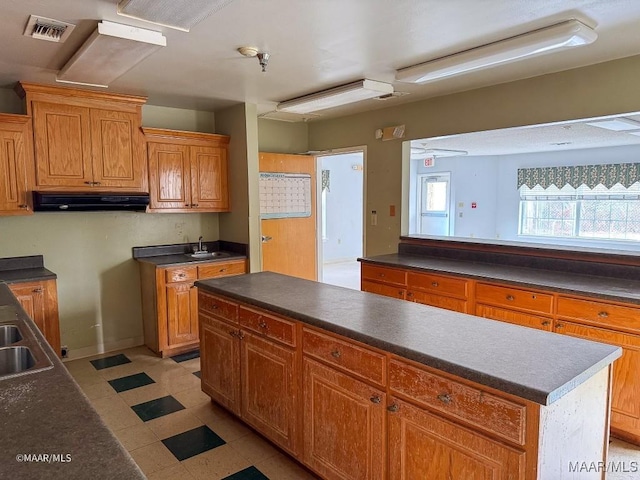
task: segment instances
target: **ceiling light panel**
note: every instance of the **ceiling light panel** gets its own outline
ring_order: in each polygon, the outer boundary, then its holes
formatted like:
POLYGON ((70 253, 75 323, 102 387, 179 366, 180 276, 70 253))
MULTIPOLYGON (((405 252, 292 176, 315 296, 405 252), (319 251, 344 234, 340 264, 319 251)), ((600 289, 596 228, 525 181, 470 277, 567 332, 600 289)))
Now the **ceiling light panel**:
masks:
POLYGON ((570 20, 565 22, 455 54, 414 66, 398 70, 396 74, 396 79, 403 82, 414 83, 425 83, 513 62, 540 55, 590 44, 597 39, 597 33, 587 26, 576 20, 570 20))
POLYGON ((162 47, 166 46, 166 39, 161 33, 106 21, 98 22, 98 27, 60 71, 56 79, 60 82, 105 87, 150 55, 162 47))
POLYGON ((117 14, 129 17, 188 32, 194 26, 215 12, 221 9, 234 0, 121 0, 117 5, 117 14))
POLYGON ((640 123, 630 119, 624 118, 614 118, 612 119, 593 122, 588 122, 585 124, 592 126, 601 128, 613 131, 621 131, 640 130, 640 123))
POLYGON ((277 105, 277 111, 301 114, 309 113, 349 104, 368 99, 374 98, 379 96, 393 93, 394 90, 392 84, 365 79, 356 82, 286 101, 282 102, 277 105))

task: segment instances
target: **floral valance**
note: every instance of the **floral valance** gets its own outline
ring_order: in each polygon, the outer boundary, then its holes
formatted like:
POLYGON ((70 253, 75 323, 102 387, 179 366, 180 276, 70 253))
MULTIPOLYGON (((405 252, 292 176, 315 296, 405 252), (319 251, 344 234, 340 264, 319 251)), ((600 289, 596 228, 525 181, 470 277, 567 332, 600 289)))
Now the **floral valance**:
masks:
POLYGON ((330 191, 330 170, 322 170, 322 186, 321 191, 325 190, 330 191))
POLYGON ((566 185, 577 188, 584 184, 590 188, 594 188, 601 183, 604 187, 610 188, 619 183, 624 187, 628 187, 635 183, 640 181, 640 163, 626 163, 622 164, 611 164, 575 166, 542 167, 518 169, 518 189, 524 185, 533 188, 538 185, 544 188, 554 185, 560 189, 566 185))

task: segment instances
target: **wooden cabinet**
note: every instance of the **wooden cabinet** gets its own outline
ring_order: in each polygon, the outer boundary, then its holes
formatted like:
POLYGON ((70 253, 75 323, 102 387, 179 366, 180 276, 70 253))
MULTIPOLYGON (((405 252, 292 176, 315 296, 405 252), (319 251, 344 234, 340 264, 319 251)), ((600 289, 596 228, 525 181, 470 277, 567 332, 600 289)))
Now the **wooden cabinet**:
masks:
POLYGON ((469 305, 468 300, 470 287, 469 286, 470 282, 465 279, 429 273, 421 273, 410 271, 407 274, 407 299, 415 302, 456 311, 463 313, 469 313, 469 305))
POLYGON ((386 396, 385 392, 331 368, 327 367, 312 359, 304 357, 303 361, 304 403, 304 463, 327 479, 371 479, 380 480, 386 477, 386 396))
POLYGON ((164 357, 177 354, 197 348, 199 341, 198 312, 198 301, 197 288, 193 285, 196 280, 246 273, 246 259, 237 260, 220 261, 172 267, 157 267, 153 264, 141 262, 140 267, 142 295, 142 308, 145 344, 153 351, 164 357))
POLYGON ((535 477, 525 477, 525 452, 516 450, 461 426, 437 416, 427 410, 421 409, 392 397, 389 416, 389 480, 421 479, 438 480, 465 479, 490 480, 498 479, 521 480, 535 477))
POLYGON ((144 153, 144 140, 140 131, 141 121, 141 107, 146 102, 146 98, 67 88, 21 83, 19 87, 19 95, 26 97, 27 113, 32 115, 36 171, 35 169, 35 187, 39 190, 84 191, 106 191, 121 190, 129 192, 147 191, 147 171, 144 153))
POLYGON ((21 115, 0 114, 0 215, 24 215, 33 213, 30 191, 33 180, 33 155, 30 124, 30 117, 21 115))
POLYGON ((227 301, 201 291, 199 301, 201 332, 202 389, 218 403, 237 415, 279 446, 296 457, 299 453, 298 362, 296 335, 293 322, 227 301))
POLYGON ((56 281, 52 279, 39 281, 8 284, 10 289, 22 306, 26 312, 40 330, 55 352, 60 356, 61 352, 59 320, 56 281))
POLYGON ((149 210, 153 212, 220 212, 229 211, 228 172, 227 152, 229 137, 220 135, 149 128, 142 129, 147 142, 149 173, 150 199, 149 210))
POLYGON ((575 323, 573 321, 557 320, 554 327, 555 332, 622 347, 623 351, 623 356, 613 364, 611 431, 614 436, 619 437, 636 444, 640 444, 640 392, 640 344, 640 335, 634 335, 610 329, 575 323))

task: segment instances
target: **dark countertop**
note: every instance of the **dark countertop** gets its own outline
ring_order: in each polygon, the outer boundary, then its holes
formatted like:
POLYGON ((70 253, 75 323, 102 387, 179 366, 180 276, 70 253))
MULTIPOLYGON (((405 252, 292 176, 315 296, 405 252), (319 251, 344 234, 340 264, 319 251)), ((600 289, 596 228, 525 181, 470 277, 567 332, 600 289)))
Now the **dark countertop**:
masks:
POLYGON ((33 256, 16 257, 4 258, 0 258, 0 282, 11 283, 17 283, 42 280, 57 279, 56 274, 45 268, 42 254, 33 256))
POLYGON ((196 285, 201 289, 264 308, 452 374, 547 406, 557 400, 619 357, 623 351, 617 347, 486 319, 368 293, 296 278, 269 272, 262 272, 240 276, 197 281, 196 285))
POLYGON ((201 258, 197 258, 189 257, 188 255, 196 244, 191 243, 137 247, 133 247, 132 252, 132 257, 138 261, 153 264, 160 267, 185 265, 243 259, 247 259, 247 245, 223 241, 216 241, 202 242, 202 245, 210 252, 217 252, 223 254, 219 257, 201 258))
POLYGON ((85 478, 111 480, 115 478, 128 479, 144 479, 145 477, 130 456, 105 425, 63 365, 19 305, 6 285, 0 283, 0 306, 13 306, 17 312, 18 325, 26 325, 33 333, 53 364, 53 368, 17 377, 0 379, 0 416, 3 420, 0 430, 0 478, 10 478, 16 480, 49 479, 47 480, 85 478), (60 454, 65 461, 70 454, 70 462, 23 462, 16 460, 16 456, 24 454, 60 454))
POLYGON ((498 281, 517 286, 533 288, 543 288, 552 291, 573 294, 584 294, 598 298, 640 304, 640 282, 636 279, 617 278, 576 274, 567 271, 557 272, 549 270, 483 263, 405 254, 388 254, 358 259, 363 262, 390 267, 399 267, 417 270, 465 276, 479 280, 498 281))

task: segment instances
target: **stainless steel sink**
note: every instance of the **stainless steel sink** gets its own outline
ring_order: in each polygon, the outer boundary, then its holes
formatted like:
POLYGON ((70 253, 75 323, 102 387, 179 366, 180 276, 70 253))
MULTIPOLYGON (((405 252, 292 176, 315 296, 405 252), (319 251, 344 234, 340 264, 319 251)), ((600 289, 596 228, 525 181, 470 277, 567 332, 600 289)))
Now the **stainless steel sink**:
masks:
POLYGON ((11 375, 21 373, 33 368, 36 364, 36 360, 28 347, 19 346, 18 346, 0 348, 0 375, 11 375))
POLYGON ((213 258, 222 257, 228 257, 230 254, 223 252, 194 252, 196 253, 186 254, 189 257, 199 259, 213 258))
POLYGON ((16 325, 0 325, 0 347, 4 347, 21 341, 23 337, 19 329, 16 325))

